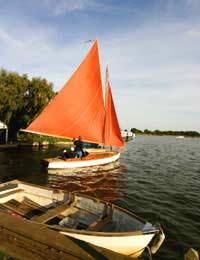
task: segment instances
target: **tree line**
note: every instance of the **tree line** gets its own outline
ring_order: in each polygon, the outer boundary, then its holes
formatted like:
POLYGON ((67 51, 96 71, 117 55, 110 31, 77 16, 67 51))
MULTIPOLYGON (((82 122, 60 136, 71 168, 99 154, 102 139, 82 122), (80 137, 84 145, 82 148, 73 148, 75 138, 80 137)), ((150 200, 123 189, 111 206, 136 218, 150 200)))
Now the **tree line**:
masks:
POLYGON ((200 137, 200 133, 196 131, 173 131, 169 130, 165 131, 157 130, 153 130, 153 131, 146 129, 143 131, 136 128, 131 128, 131 132, 135 133, 136 134, 153 135, 157 135, 162 136, 166 135, 173 136, 177 136, 194 137, 200 137))
POLYGON ((0 120, 4 122, 8 126, 9 132, 9 140, 15 140, 18 132, 21 128, 25 128, 41 111, 46 105, 55 95, 53 88, 53 84, 46 81, 48 80, 38 77, 34 77, 30 80, 26 74, 20 75, 15 72, 10 72, 2 68, 0 71, 0 120))

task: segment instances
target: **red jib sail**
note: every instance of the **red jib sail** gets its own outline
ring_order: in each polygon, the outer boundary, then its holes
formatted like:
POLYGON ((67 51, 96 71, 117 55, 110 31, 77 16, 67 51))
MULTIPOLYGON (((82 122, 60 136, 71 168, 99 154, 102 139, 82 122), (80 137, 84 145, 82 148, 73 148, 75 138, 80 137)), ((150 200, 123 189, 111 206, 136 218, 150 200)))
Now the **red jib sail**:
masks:
POLYGON ((108 78, 106 81, 106 86, 105 105, 106 114, 105 117, 105 127, 104 140, 105 146, 109 146, 112 147, 112 146, 116 147, 120 147, 124 146, 124 143, 122 138, 118 121, 113 100, 112 95, 110 84, 108 78))

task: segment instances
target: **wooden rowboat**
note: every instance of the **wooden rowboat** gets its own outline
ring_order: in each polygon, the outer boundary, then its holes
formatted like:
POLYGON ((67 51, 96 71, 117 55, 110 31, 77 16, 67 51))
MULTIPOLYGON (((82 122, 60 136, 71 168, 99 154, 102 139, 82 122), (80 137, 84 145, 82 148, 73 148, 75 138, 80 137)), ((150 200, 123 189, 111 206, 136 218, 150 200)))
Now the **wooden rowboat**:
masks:
POLYGON ((42 223, 51 229, 56 230, 62 234, 117 252, 135 258, 142 254, 145 248, 149 247, 152 253, 155 253, 161 245, 164 239, 164 234, 161 228, 157 227, 137 216, 133 213, 110 203, 102 201, 98 199, 83 195, 43 187, 14 180, 6 183, 0 184, 0 210, 10 214, 19 216, 35 222, 42 223))

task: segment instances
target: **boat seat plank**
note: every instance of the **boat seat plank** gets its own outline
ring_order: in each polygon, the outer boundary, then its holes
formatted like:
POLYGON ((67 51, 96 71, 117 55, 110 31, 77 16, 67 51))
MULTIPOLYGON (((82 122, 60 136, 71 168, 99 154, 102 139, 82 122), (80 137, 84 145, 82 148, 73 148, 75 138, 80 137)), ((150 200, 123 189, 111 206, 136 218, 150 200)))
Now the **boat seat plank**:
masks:
POLYGON ((0 199, 3 198, 4 198, 13 194, 19 193, 25 191, 22 189, 13 189, 15 190, 11 190, 7 192, 0 194, 0 199))
POLYGON ((10 189, 10 191, 14 189, 18 188, 18 184, 14 183, 16 184, 12 183, 7 183, 9 184, 0 184, 0 192, 5 191, 9 191, 10 189))
POLYGON ((28 206, 33 208, 34 209, 38 209, 42 211, 42 212, 46 212, 47 211, 47 207, 42 206, 34 201, 28 198, 29 197, 24 197, 22 203, 28 206))
POLYGON ((39 215, 43 213, 43 212, 40 208, 36 208, 26 204, 22 202, 21 204, 19 201, 13 199, 7 202, 2 204, 2 206, 9 210, 10 210, 20 215, 29 219, 33 217, 35 215, 39 215))
POLYGON ((63 212, 70 206, 68 202, 65 203, 60 205, 55 208, 51 209, 50 209, 46 212, 40 216, 35 216, 31 219, 33 220, 40 223, 44 223, 57 216, 63 212))
POLYGON ((61 215, 59 214, 64 213, 63 218, 67 215, 72 213, 74 208, 73 207, 76 203, 76 198, 73 193, 70 192, 69 191, 67 200, 63 203, 59 205, 57 203, 57 206, 55 208, 49 209, 43 214, 40 216, 35 216, 31 219, 33 220, 40 223, 45 223, 49 221, 51 219, 55 217, 61 215))

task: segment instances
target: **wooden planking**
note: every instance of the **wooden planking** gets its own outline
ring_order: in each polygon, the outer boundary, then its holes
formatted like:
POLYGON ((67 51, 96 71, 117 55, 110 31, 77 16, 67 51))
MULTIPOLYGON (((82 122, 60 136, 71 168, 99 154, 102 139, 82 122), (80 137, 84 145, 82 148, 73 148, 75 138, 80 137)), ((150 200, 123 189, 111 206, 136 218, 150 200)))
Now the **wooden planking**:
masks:
POLYGON ((2 202, 1 207, 5 208, 11 211, 12 212, 16 213, 29 219, 36 215, 41 215, 44 211, 43 207, 37 208, 35 206, 25 203, 18 202, 17 200, 12 199, 5 203, 3 203, 2 202))
POLYGON ((62 204, 56 207, 57 208, 50 209, 46 212, 43 214, 42 215, 33 217, 32 220, 33 220, 40 223, 44 223, 53 218, 57 216, 67 209, 67 207, 69 207, 68 203, 63 203, 65 204, 62 204))

